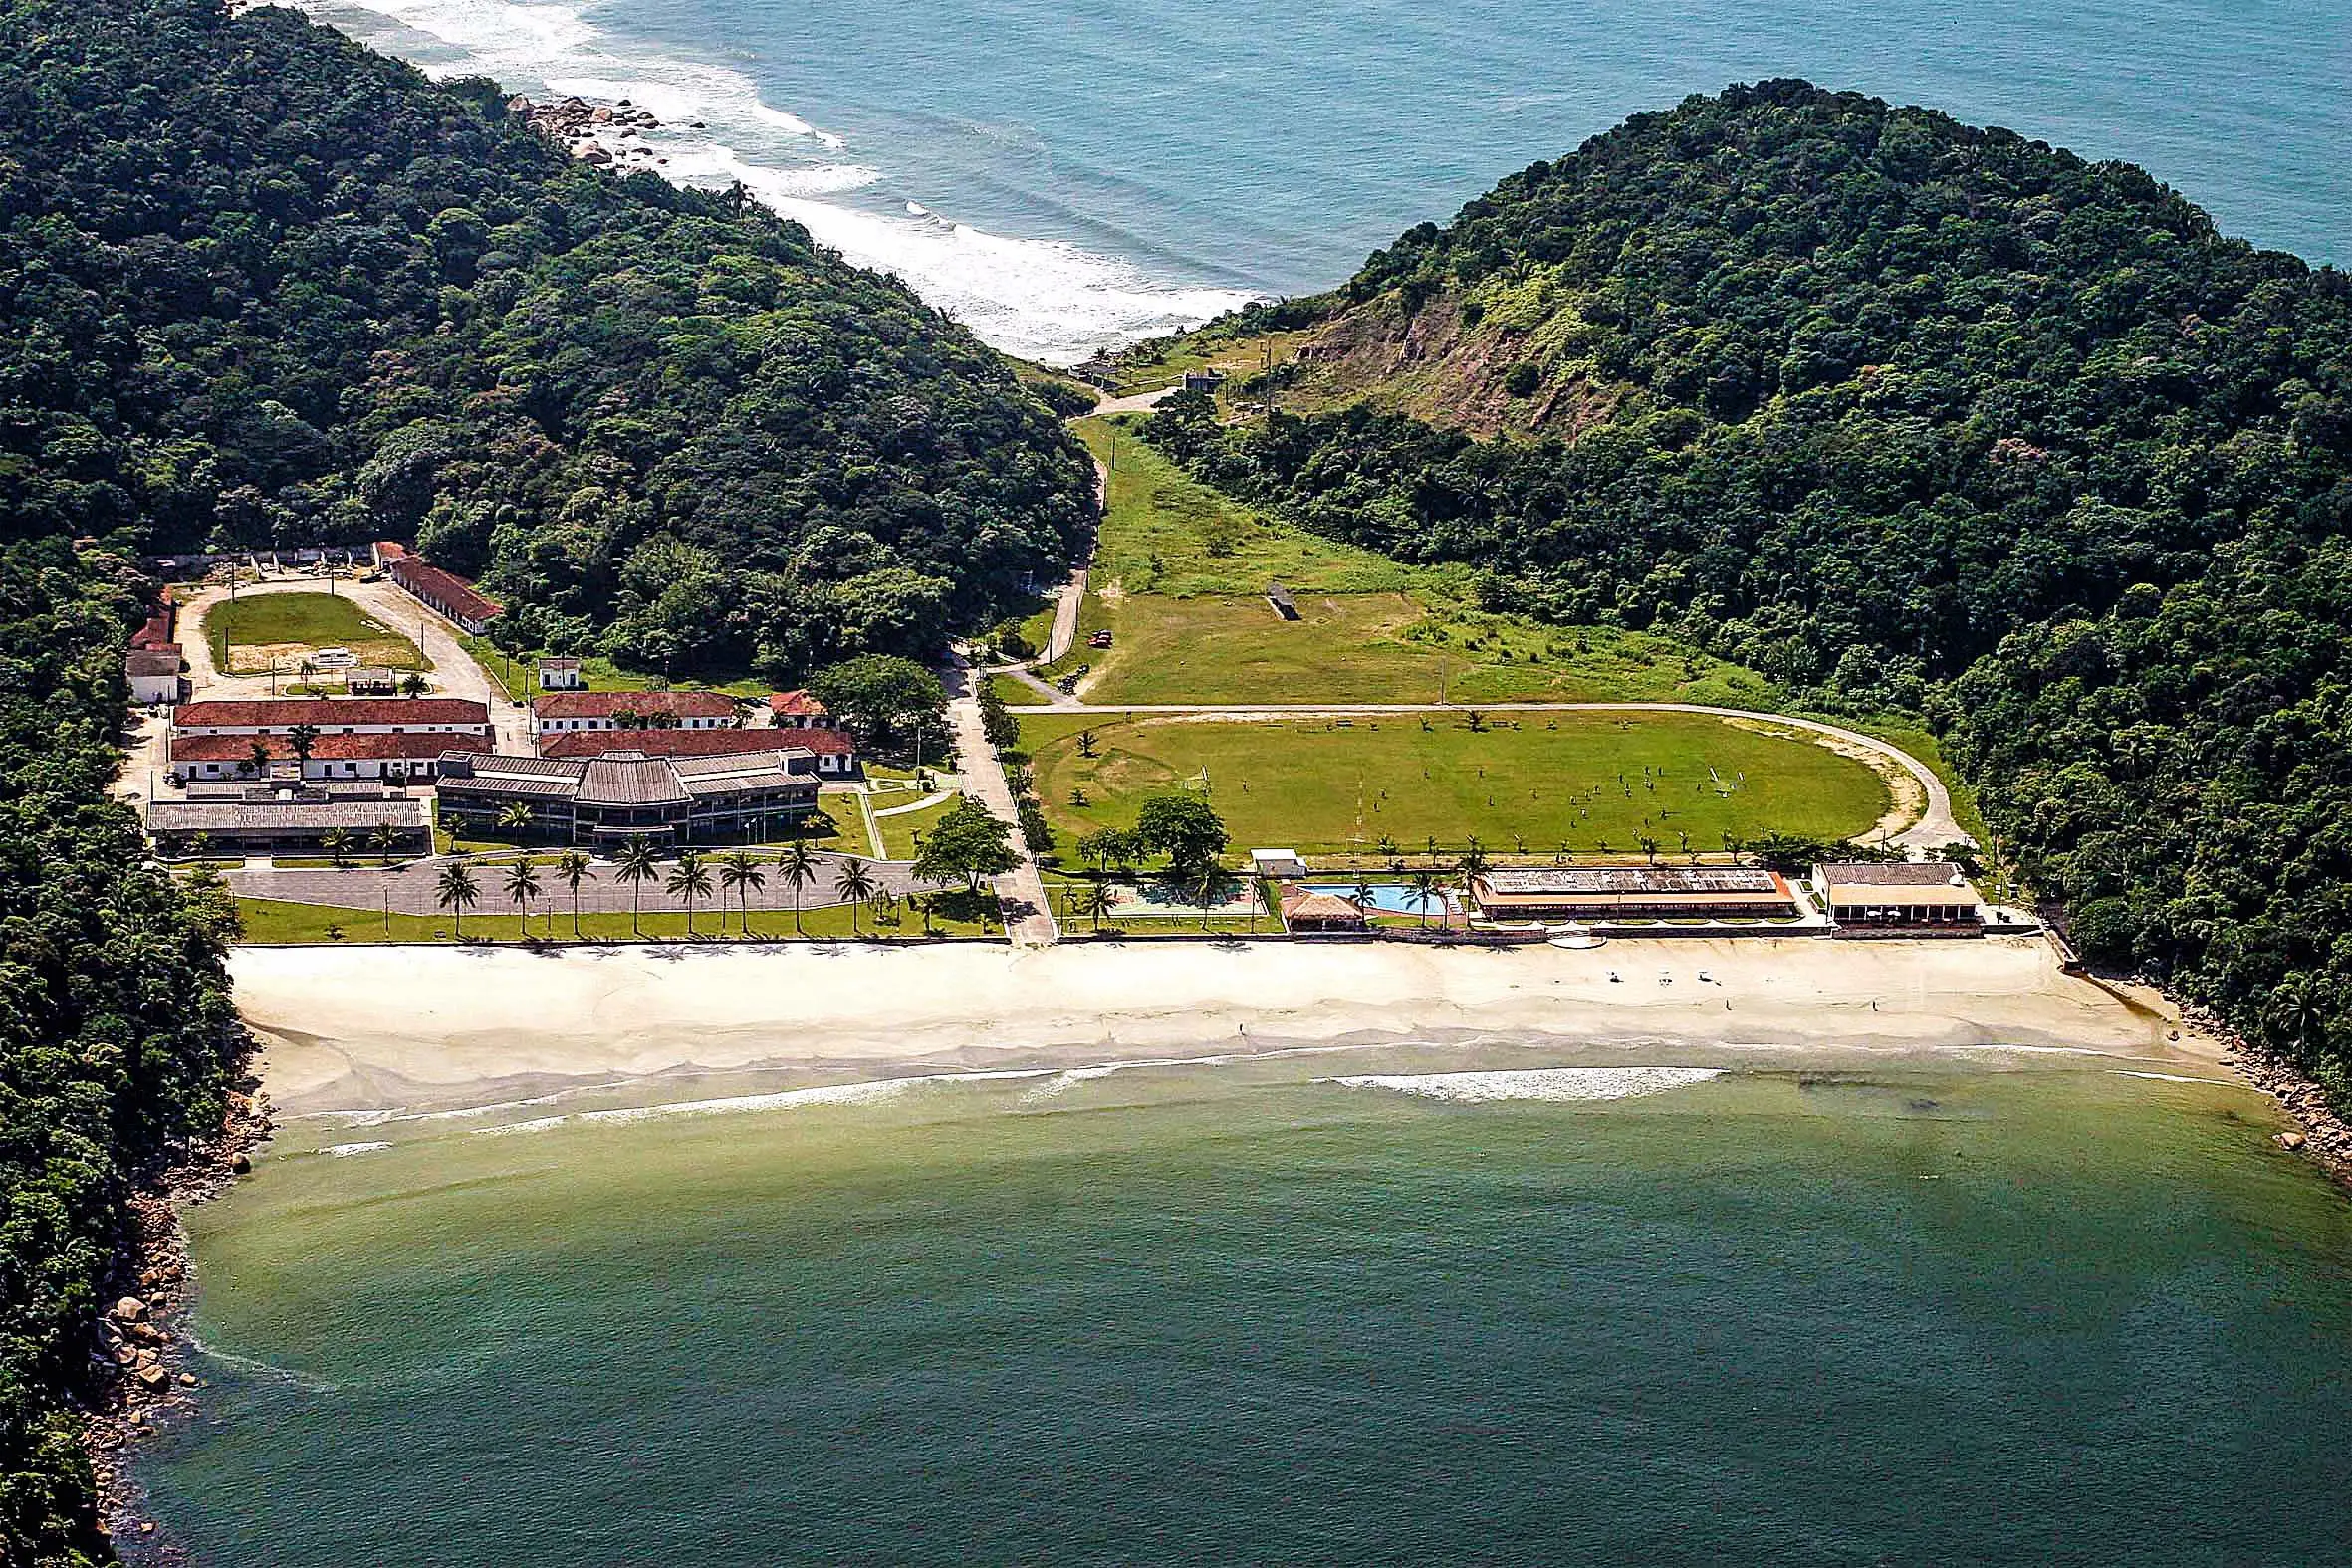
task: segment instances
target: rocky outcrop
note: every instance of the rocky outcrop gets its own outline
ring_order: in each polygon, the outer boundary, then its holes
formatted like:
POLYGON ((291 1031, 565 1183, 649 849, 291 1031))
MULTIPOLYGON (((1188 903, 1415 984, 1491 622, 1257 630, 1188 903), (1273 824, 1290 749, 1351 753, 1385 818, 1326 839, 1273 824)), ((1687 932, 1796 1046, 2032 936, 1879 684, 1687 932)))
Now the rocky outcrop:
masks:
POLYGON ((666 164, 667 159, 639 139, 643 133, 663 128, 659 117, 623 99, 611 104, 595 103, 576 96, 543 102, 518 94, 507 101, 508 112, 524 120, 543 136, 581 160, 596 166, 650 167, 666 164))

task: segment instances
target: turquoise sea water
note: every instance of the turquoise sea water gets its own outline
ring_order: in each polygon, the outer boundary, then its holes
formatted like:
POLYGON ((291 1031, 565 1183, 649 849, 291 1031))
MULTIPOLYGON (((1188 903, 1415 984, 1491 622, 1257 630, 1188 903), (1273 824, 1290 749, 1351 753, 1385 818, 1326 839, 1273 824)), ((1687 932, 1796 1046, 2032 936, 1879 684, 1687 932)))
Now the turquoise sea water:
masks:
POLYGON ((2352 258, 2352 0, 2080 0, 2068 5, 1918 0, 1481 0, 1438 6, 1395 0, 300 0, 306 9, 437 71, 484 70, 520 87, 631 97, 675 121, 665 173, 702 182, 741 178, 857 260, 891 268, 1004 346, 1058 358, 1191 321, 1249 295, 1328 288, 1407 226, 1449 215, 1502 174, 1568 149, 1627 115, 1735 82, 1788 74, 1943 109, 2101 156, 2138 160, 2212 210, 2226 230, 2320 261, 2352 258))
POLYGON ((1324 1058, 858 1089, 731 1113, 550 1122, 491 1137, 482 1119, 299 1132, 226 1202, 195 1212, 208 1403, 147 1464, 159 1517, 207 1562, 291 1564, 974 1563, 2314 1564, 2341 1561, 2352 1463, 2352 1208, 2268 1141, 2264 1103, 2244 1090, 2087 1072, 1842 1074, 1431 1076, 1424 1060, 1324 1058))

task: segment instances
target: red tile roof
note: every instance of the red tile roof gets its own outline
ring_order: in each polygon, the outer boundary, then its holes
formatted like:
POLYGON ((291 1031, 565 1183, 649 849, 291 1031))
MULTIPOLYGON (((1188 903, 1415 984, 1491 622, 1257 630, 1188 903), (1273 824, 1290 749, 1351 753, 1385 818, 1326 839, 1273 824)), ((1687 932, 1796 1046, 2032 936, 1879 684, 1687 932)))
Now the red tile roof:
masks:
POLYGON ((179 728, 199 728, 208 726, 289 728, 306 723, 322 727, 358 724, 422 725, 439 723, 488 727, 489 717, 486 704, 466 698, 389 698, 201 700, 180 705, 174 720, 179 728))
POLYGON ((545 737, 540 754, 548 758, 593 758, 627 751, 662 757, 699 757, 738 755, 798 748, 819 755, 854 755, 854 744, 848 736, 836 731, 738 727, 698 730, 679 729, 570 732, 545 737))
POLYGON ((134 650, 160 649, 173 644, 174 633, 175 607, 167 603, 147 620, 132 637, 130 647, 134 650))
POLYGON ((798 717, 828 718, 831 714, 826 706, 804 689, 772 695, 768 700, 768 706, 777 717, 798 717))
POLYGON ((624 714, 686 718, 732 718, 737 710, 736 700, 721 693, 692 690, 625 692, 561 692, 542 695, 534 700, 533 713, 542 720, 573 719, 609 719, 624 714))
MULTIPOLYGON (((317 761, 435 758, 446 752, 489 753, 490 743, 477 737, 443 733, 408 733, 322 735, 314 741, 310 755, 317 761)), ((212 736, 175 736, 170 743, 169 758, 173 763, 243 762, 251 758, 254 744, 266 745, 274 761, 292 760, 296 754, 285 736, 216 735, 212 736)))
POLYGON ((126 655, 125 664, 126 674, 130 676, 156 676, 177 675, 180 669, 181 655, 177 645, 168 645, 152 648, 135 648, 126 655))
POLYGON ((388 569, 393 579, 413 594, 457 617, 474 620, 486 620, 502 613, 503 606, 483 593, 469 580, 411 557, 405 556, 389 563, 388 569))
POLYGON ((372 546, 377 563, 384 565, 407 559, 408 551, 404 546, 394 542, 377 542, 372 546))

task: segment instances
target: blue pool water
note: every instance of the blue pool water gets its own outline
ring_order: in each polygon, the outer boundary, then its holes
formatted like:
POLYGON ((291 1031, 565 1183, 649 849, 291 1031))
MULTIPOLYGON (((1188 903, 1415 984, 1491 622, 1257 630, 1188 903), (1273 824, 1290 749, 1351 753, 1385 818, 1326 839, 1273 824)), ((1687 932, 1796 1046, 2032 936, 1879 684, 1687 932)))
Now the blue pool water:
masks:
POLYGON ((1778 0, 1697 5, 1656 0, 1479 0, 1434 7, 1393 0, 605 0, 575 6, 495 0, 300 0, 312 12, 436 72, 488 71, 516 87, 631 97, 678 127, 663 140, 673 178, 745 182, 856 261, 891 269, 1001 346, 1055 359, 1186 324, 1251 296, 1327 288, 1412 223, 1445 218, 1504 173, 1566 150, 1627 115, 1738 81, 1788 74, 1934 106, 2101 156, 2137 160, 2205 205, 2226 230, 2320 261, 2352 259, 2352 0, 2081 0, 2060 7, 2013 0, 1778 0))
MULTIPOLYGON (((1372 883, 1369 887, 1371 905, 1380 912, 1403 915, 1419 915, 1425 912, 1434 917, 1444 912, 1453 902, 1452 896, 1441 891, 1425 897, 1407 883, 1372 883)), ((1358 899, 1356 885, 1350 882, 1318 882, 1306 884, 1317 891, 1329 893, 1354 901, 1358 899)))

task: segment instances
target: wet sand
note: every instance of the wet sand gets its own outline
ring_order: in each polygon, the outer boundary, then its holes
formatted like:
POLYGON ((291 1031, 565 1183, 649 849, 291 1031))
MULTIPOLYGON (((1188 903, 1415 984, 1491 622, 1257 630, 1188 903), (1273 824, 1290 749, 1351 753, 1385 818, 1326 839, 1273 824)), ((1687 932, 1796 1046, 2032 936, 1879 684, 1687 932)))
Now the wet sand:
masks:
POLYGON ((1076 946, 1022 952, 993 945, 450 950, 446 948, 241 949, 233 960, 240 1004, 266 1045, 265 1085, 285 1113, 447 1109, 594 1085, 642 1081, 656 1098, 663 1080, 766 1071, 806 1078, 1084 1064, 1211 1050, 1233 1055, 1305 1043, 1511 1038, 1546 1047, 1559 1063, 1843 1067, 1907 1059, 1970 1059, 1998 1071, 2112 1057, 2124 1069, 2223 1078, 2222 1045, 2183 1026, 2161 998, 2068 976, 2038 939, 1862 943, 1787 939, 1618 941, 1592 951, 1426 949, 1394 945, 1195 944, 1076 946))

